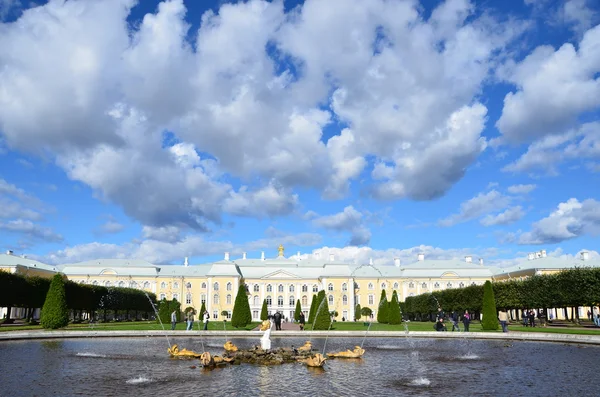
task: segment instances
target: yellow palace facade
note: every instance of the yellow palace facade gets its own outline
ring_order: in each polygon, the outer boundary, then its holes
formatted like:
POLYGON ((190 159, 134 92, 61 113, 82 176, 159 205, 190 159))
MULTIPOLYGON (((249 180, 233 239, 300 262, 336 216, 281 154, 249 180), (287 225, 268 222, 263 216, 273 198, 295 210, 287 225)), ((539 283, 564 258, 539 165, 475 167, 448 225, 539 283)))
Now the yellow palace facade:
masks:
MULTIPOLYGON (((212 319, 223 320, 222 311, 230 317, 240 283, 243 279, 247 287, 253 319, 259 320, 263 300, 267 301, 269 313, 279 311, 289 319, 293 317, 297 299, 301 302, 302 310, 307 316, 313 295, 325 289, 330 309, 338 312, 338 320, 353 321, 355 304, 372 309, 375 318, 382 290, 390 297, 393 291, 397 291, 400 301, 404 301, 406 297, 449 288, 459 288, 471 285, 481 285, 487 280, 502 280, 561 270, 579 265, 554 258, 546 258, 545 252, 536 253, 526 266, 501 269, 484 265, 482 258, 475 261, 469 255, 462 260, 430 260, 420 253, 413 263, 400 265, 400 259, 394 259, 394 266, 376 266, 372 264, 352 265, 337 261, 333 254, 323 259, 320 252, 316 252, 307 258, 296 255, 285 257, 284 248, 280 246, 277 258, 266 258, 264 253, 257 259, 250 258, 244 253, 241 258, 232 258, 226 252, 223 260, 205 264, 189 264, 186 257, 183 265, 156 265, 140 259, 102 259, 52 266, 8 252, 0 255, 0 270, 22 274, 49 277, 58 272, 64 273, 70 280, 85 284, 136 288, 155 293, 158 299, 177 299, 182 305, 182 309, 192 307, 199 311, 203 301, 212 319)), ((19 316, 18 310, 13 310, 14 316, 19 316)))

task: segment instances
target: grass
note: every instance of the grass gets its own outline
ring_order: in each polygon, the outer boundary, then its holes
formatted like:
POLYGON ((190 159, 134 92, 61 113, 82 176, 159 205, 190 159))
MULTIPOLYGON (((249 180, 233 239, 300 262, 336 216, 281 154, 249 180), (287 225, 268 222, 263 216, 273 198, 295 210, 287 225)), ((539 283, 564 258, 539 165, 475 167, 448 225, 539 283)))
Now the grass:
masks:
MULTIPOLYGON (((137 322, 120 322, 98 323, 91 326, 87 324, 72 324, 61 330, 97 331, 110 330, 114 331, 131 330, 138 330, 142 331, 149 330, 163 330, 162 326, 154 321, 139 321, 137 322)), ((256 322, 252 323, 243 328, 234 328, 230 322, 223 323, 222 321, 209 321, 208 330, 222 331, 251 330, 257 327, 260 323, 256 322)), ((25 325, 21 326, 13 325, 0 327, 0 332, 37 330, 44 330, 40 325, 25 325)), ((176 324, 176 330, 186 330, 186 324, 184 321, 176 324)), ((198 329, 198 322, 194 322, 193 330, 203 329, 203 325, 201 322, 198 329)), ((165 324, 165 330, 171 330, 171 324, 165 324)))

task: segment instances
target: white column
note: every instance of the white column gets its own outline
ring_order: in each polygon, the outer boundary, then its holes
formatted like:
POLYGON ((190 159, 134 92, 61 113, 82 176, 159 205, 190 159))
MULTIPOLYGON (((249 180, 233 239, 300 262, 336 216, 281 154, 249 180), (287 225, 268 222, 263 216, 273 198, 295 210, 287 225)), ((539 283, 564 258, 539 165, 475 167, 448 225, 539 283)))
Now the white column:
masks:
POLYGON ((206 310, 208 311, 211 321, 212 319, 212 292, 211 294, 212 288, 212 277, 208 277, 207 280, 207 285, 206 310))
POLYGON ((326 291, 326 295, 328 291, 327 290, 327 280, 328 279, 324 278, 322 280, 322 289, 326 291))
POLYGON ((348 301, 350 306, 349 317, 348 321, 356 321, 355 316, 355 296, 354 283, 354 279, 349 277, 348 282, 348 297, 349 297, 348 301))

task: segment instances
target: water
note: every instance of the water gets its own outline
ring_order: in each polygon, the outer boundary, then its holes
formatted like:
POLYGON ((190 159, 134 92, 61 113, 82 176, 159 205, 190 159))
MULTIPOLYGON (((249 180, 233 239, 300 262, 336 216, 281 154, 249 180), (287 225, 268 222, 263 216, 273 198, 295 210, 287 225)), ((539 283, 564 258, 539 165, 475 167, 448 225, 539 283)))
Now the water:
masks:
MULTIPOLYGON (((505 341, 472 340, 474 355, 466 356, 461 339, 434 339, 412 338, 414 348, 403 338, 372 338, 365 340, 363 360, 328 360, 324 370, 307 368, 299 363, 270 367, 240 365, 209 371, 202 370, 197 360, 181 360, 169 358, 162 338, 94 338, 44 341, 5 341, 0 343, 0 381, 3 396, 66 396, 90 395, 109 396, 134 395, 138 397, 167 395, 258 396, 363 396, 386 395, 427 396, 487 396, 491 395, 564 396, 590 395, 590 379, 595 379, 600 347, 514 341, 508 346, 505 341), (416 349, 425 371, 420 375, 409 364, 416 349)), ((328 340, 328 351, 341 351, 356 345, 357 338, 336 338, 328 340)), ((199 336, 172 337, 174 342, 185 348, 199 351, 201 344, 199 336)), ((273 347, 300 345, 306 340, 302 338, 272 337, 273 347)), ((232 338, 232 342, 242 348, 249 348, 257 343, 257 338, 232 338)), ((223 337, 207 337, 209 345, 219 346, 223 337)), ((324 338, 313 338, 313 344, 319 350, 325 344, 324 338)), ((210 353, 222 353, 222 347, 209 348, 210 353)))
MULTIPOLYGON (((165 331, 165 327, 160 318, 158 310, 155 305, 154 303, 147 293, 144 290, 144 293, 148 299, 160 324, 163 330, 164 331, 165 331)), ((169 348, 172 346, 168 335, 166 333, 165 335, 166 340, 169 348)))

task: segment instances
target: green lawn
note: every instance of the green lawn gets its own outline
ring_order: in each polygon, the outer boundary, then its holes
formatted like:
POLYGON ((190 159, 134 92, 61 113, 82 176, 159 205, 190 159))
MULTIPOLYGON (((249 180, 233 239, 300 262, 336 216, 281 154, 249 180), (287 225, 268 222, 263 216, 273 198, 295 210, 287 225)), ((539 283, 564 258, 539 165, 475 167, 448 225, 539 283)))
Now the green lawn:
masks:
MULTIPOLYGON (((65 330, 95 331, 102 330, 162 330, 161 325, 153 321, 140 321, 136 322, 120 322, 98 323, 91 326, 87 324, 70 324, 65 330)), ((225 330, 229 331, 244 330, 252 330, 258 326, 258 322, 253 323, 243 328, 236 328, 232 327, 230 322, 223 323, 222 321, 209 321, 208 330, 225 330)), ((27 325, 21 326, 0 326, 0 332, 32 330, 43 330, 40 325, 33 326, 27 325)), ((176 330, 186 330, 186 322, 181 322, 176 325, 176 330)), ((194 325, 194 330, 203 329, 203 323, 198 329, 198 321, 194 325)), ((165 330, 171 330, 171 323, 164 325, 165 330)))

